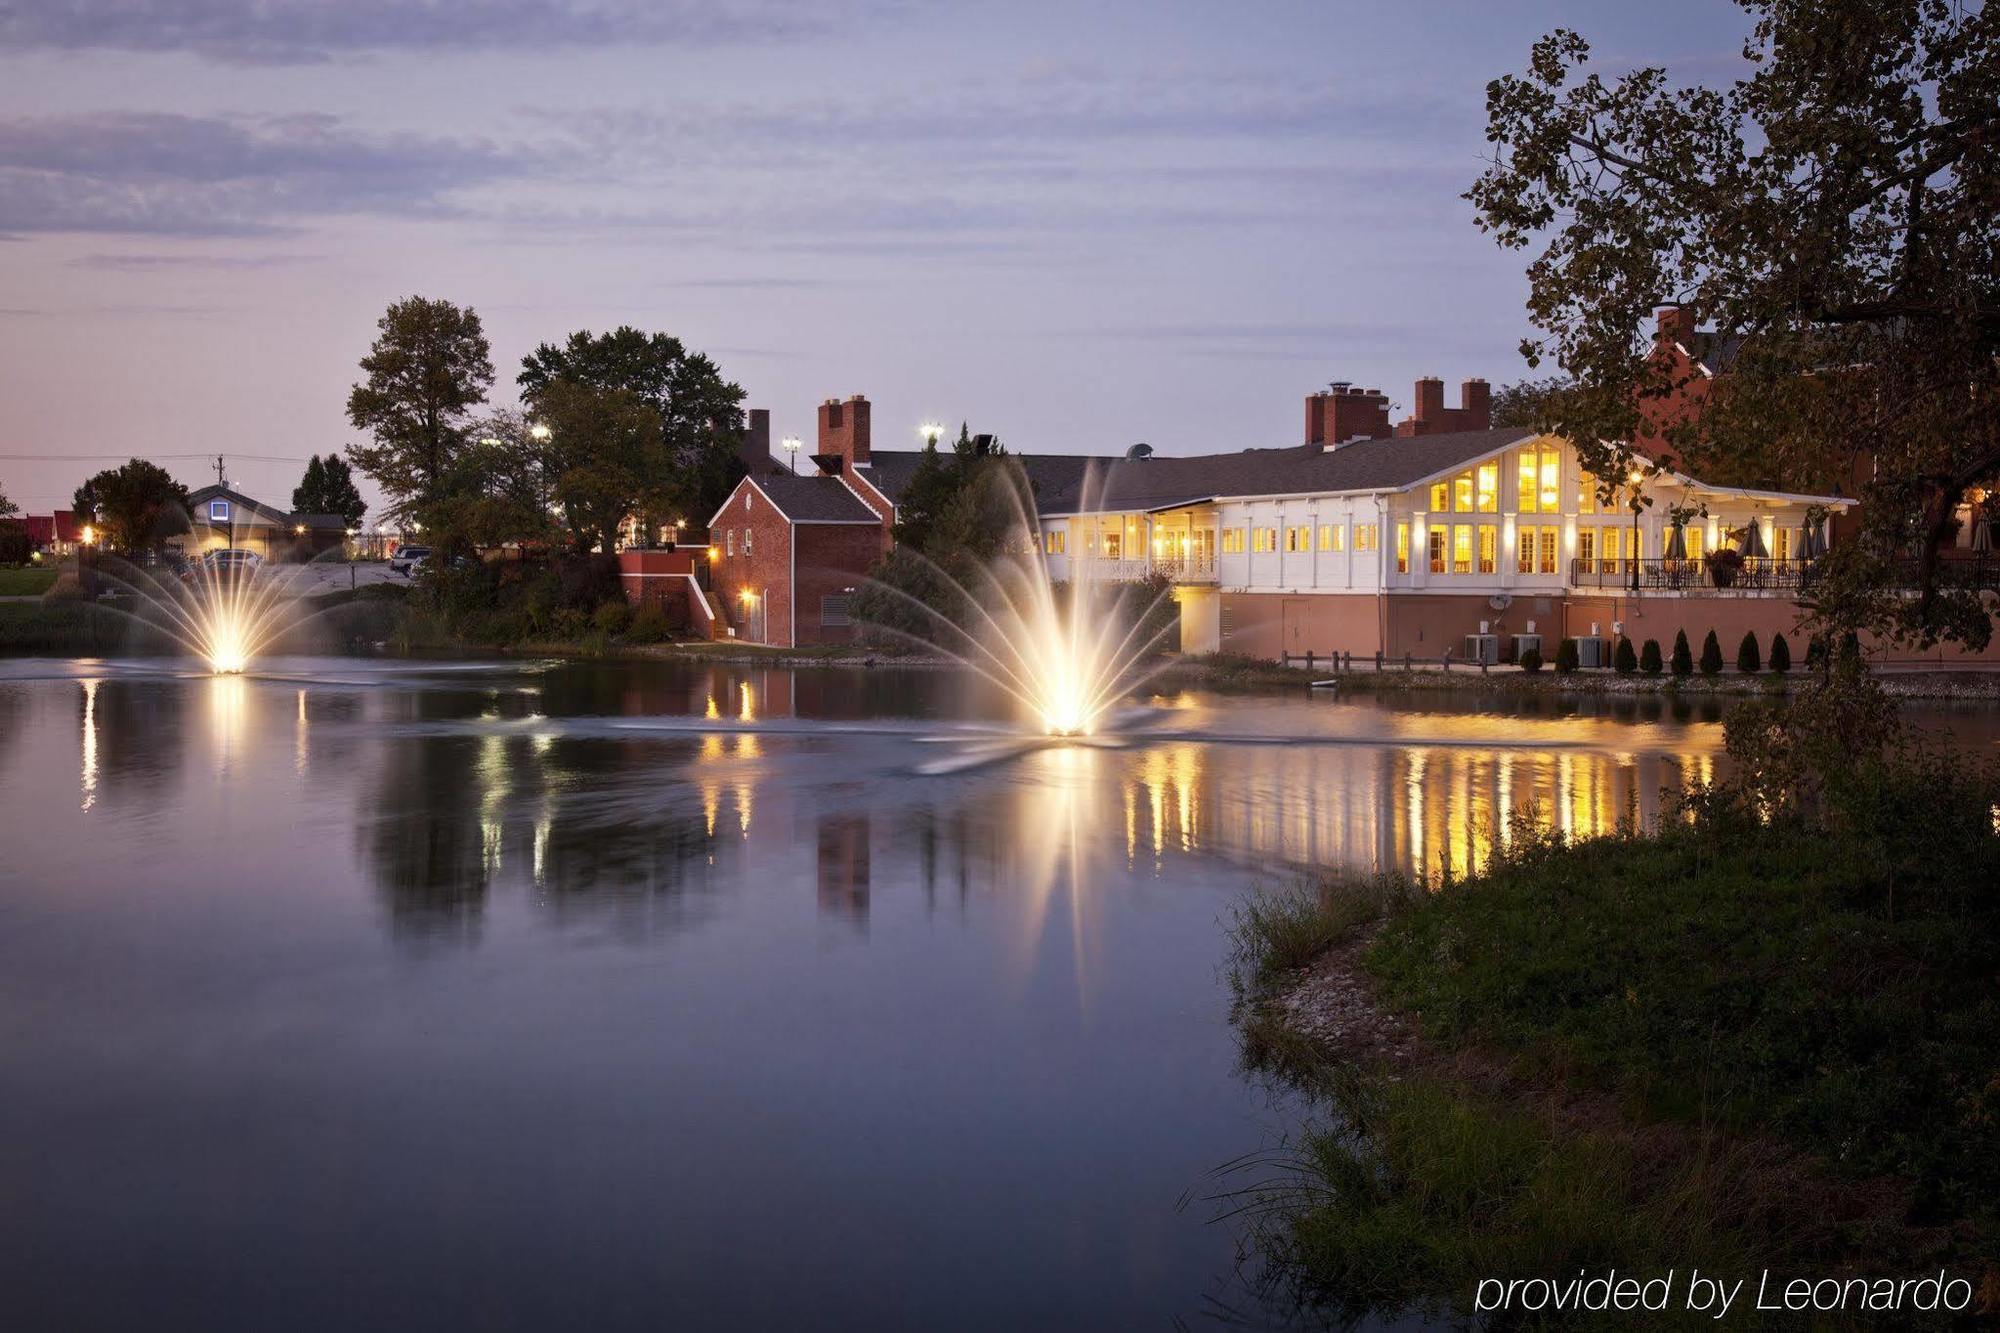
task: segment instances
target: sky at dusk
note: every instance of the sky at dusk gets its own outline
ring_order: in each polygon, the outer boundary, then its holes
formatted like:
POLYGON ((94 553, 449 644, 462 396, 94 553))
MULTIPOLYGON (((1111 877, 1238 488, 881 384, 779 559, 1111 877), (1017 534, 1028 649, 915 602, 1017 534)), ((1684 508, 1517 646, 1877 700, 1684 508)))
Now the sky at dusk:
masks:
POLYGON ((575 328, 660 328, 713 355, 783 433, 811 437, 813 405, 827 396, 869 395, 879 447, 909 447, 926 417, 997 433, 1015 450, 1195 452, 1298 442, 1302 395, 1334 378, 1379 386, 1406 408, 1415 376, 1519 378, 1524 261, 1481 236, 1460 196, 1482 167, 1485 81, 1521 67, 1533 38, 1558 25, 1584 32, 1607 71, 1656 62, 1688 82, 1731 78, 1746 23, 1732 4, 1054 2, 833 4, 807 0, 23 0, 0 11, 0 456, 61 455, 59 462, 0 459, 0 489, 30 513, 64 505, 84 474, 133 454, 160 459, 190 485, 214 479, 194 454, 221 452, 300 461, 231 461, 232 483, 285 504, 307 456, 351 443, 343 402, 384 306, 413 292, 475 306, 491 337, 502 403, 524 353, 575 328))

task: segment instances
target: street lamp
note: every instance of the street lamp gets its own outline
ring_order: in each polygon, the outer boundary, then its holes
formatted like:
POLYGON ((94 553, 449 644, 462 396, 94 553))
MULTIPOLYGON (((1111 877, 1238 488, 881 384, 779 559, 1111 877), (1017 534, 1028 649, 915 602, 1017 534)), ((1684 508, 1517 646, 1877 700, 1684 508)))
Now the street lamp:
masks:
POLYGON ((934 447, 944 432, 944 428, 941 424, 934 421, 926 421, 919 428, 919 434, 924 440, 927 447, 934 447))
POLYGON ((1627 475, 1630 494, 1629 506, 1632 513, 1632 530, 1629 551, 1629 561, 1631 572, 1631 591, 1636 595, 1640 588, 1639 557, 1639 519, 1642 503, 1639 487, 1643 477, 1641 471, 1635 468, 1627 475))
POLYGON ((797 472, 797 457, 803 443, 797 436, 785 436, 781 442, 781 446, 787 454, 790 461, 791 470, 796 476, 797 472))
POLYGON ((529 425, 528 432, 531 437, 538 441, 545 441, 549 439, 552 433, 551 428, 543 422, 536 422, 529 425))

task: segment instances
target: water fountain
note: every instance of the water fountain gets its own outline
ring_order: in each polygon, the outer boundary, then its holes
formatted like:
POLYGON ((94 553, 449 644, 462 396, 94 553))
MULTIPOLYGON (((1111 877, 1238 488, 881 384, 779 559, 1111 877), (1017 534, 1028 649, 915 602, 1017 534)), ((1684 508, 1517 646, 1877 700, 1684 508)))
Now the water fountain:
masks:
POLYGON ((271 571, 260 563, 195 561, 181 576, 164 576, 130 566, 119 569, 98 565, 93 572, 129 594, 136 604, 132 611, 115 605, 116 599, 99 604, 169 637, 183 650, 205 663, 212 675, 241 674, 285 632, 313 618, 301 612, 295 571, 271 571))
POLYGON ((904 623, 862 618, 868 628, 916 647, 940 652, 996 685, 1021 706, 1026 721, 1046 737, 1073 740, 1097 735, 1117 703, 1159 669, 1155 652, 1176 626, 1155 623, 1168 593, 1146 596, 1138 585, 1104 579, 1089 561, 1076 562, 1074 577, 1062 584, 1051 577, 1025 474, 1004 459, 981 480, 1003 523, 998 553, 986 561, 970 563, 960 578, 906 547, 897 557, 918 569, 939 596, 926 599, 878 578, 869 585, 904 623))

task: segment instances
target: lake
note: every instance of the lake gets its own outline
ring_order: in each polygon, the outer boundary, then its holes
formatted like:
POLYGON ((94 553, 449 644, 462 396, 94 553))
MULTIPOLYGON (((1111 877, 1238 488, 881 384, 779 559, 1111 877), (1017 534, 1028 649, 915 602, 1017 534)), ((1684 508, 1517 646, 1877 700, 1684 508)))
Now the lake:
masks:
MULTIPOLYGON (((10 831, 0 865, 0 1281, 12 1327, 387 1328, 1168 1328, 1232 1310, 1257 1323, 1229 1227, 1215 1223, 1215 1169, 1284 1135, 1295 1108, 1239 1066, 1223 971, 1232 903, 1307 866, 1431 873, 1476 868, 1525 806, 1582 835, 1654 816, 1662 789, 1714 775, 1722 753, 1719 708, 1648 700, 1512 703, 1437 695, 1407 705, 1313 697, 1157 696, 1121 719, 1122 745, 1021 746, 994 701, 941 670, 321 659, 270 661, 245 678, 181 674, 173 662, 0 662, 0 782, 10 831)), ((1940 717, 1991 744, 1989 713, 1940 717)))

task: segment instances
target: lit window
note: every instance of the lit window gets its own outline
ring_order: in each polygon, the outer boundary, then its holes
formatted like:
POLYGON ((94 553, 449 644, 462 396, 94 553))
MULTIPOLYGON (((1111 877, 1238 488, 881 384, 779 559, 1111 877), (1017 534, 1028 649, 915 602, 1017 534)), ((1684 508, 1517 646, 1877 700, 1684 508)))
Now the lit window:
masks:
POLYGON ((1319 529, 1319 551, 1340 553, 1345 550, 1345 540, 1346 532, 1345 525, 1321 525, 1319 529))
POLYGON ((1308 552, 1311 548, 1311 528, 1307 525, 1296 525, 1287 527, 1286 542, 1286 551, 1291 552, 1308 552))
POLYGON ((1429 573, 1442 575, 1446 570, 1447 528, 1434 526, 1428 533, 1428 551, 1429 573))
MULTIPOLYGON (((1621 530, 1616 527, 1604 527, 1600 534, 1600 571, 1606 573, 1617 573, 1618 569, 1621 541, 1621 530)), ((1583 539, 1589 535, 1588 530, 1579 530, 1579 558, 1588 558, 1581 546, 1583 539)))
POLYGON ((1578 511, 1583 514, 1593 514, 1598 512, 1597 491, 1597 482, 1593 475, 1588 472, 1581 472, 1580 477, 1578 511))
MULTIPOLYGON (((1378 530, 1376 524, 1359 524, 1355 526, 1354 538, 1354 549, 1358 552, 1372 551, 1377 549, 1377 540, 1378 530)), ((1408 546, 1407 537, 1408 524, 1398 525, 1403 535, 1401 549, 1405 566, 1407 563, 1408 546)))
POLYGON ((1560 455, 1558 451, 1552 449, 1542 451, 1540 461, 1539 505, 1542 512, 1549 513, 1560 512, 1559 486, 1560 482, 1560 455))
POLYGON ((1430 489, 1430 511, 1435 512, 1446 512, 1449 508, 1449 488, 1447 483, 1439 482, 1433 484, 1430 489))
POLYGON ((208 517, 211 522, 217 522, 226 523, 231 521, 231 506, 229 501, 219 499, 208 502, 208 517))
POLYGON ((1557 570, 1558 549, 1560 533, 1560 529, 1553 526, 1540 528, 1540 551, 1539 572, 1545 574, 1555 574, 1557 570))
MULTIPOLYGON (((1408 523, 1398 523, 1396 530, 1396 572, 1405 574, 1409 573, 1410 553, 1410 528, 1408 523)), ((1361 525, 1357 530, 1357 550, 1373 549, 1374 525, 1361 525)))
POLYGON ((1517 491, 1518 510, 1522 513, 1538 513, 1536 483, 1538 451, 1524 448, 1518 456, 1517 491))
POLYGON ((1685 548, 1688 560, 1699 560, 1703 558, 1705 532, 1699 527, 1691 524, 1684 529, 1685 548))
POLYGON ((1456 512, 1466 513, 1473 512, 1475 507, 1474 484, 1473 474, 1468 471, 1453 479, 1453 492, 1454 508, 1456 512))
POLYGON ((1455 525, 1452 530, 1453 534, 1452 569, 1453 574, 1466 574, 1472 572, 1474 532, 1470 525, 1455 525))
POLYGON ((734 529, 729 529, 725 531, 725 555, 729 557, 733 557, 735 553, 734 529))
POLYGON ((1532 526, 1522 526, 1517 533, 1517 555, 1516 572, 1522 575, 1534 573, 1535 555, 1538 529, 1532 526))
POLYGON ((746 528, 744 533, 743 546, 744 554, 747 556, 752 553, 752 539, 754 530, 746 528))
POLYGON ((1493 574, 1497 572, 1498 527, 1494 525, 1488 524, 1478 526, 1478 572, 1484 574, 1493 574))
POLYGON ((1579 528, 1576 555, 1586 569, 1595 557, 1595 531, 1588 528, 1579 528))

